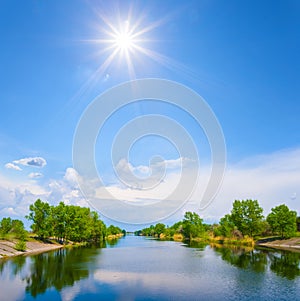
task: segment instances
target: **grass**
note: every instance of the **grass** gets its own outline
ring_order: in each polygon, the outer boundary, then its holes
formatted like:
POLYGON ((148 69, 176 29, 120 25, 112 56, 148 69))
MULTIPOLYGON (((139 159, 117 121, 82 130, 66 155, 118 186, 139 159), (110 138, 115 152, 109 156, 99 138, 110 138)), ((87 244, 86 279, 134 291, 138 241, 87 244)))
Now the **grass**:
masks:
POLYGON ((255 244, 254 238, 245 236, 245 237, 241 239, 233 238, 229 238, 218 236, 214 237, 210 237, 209 240, 209 241, 213 243, 217 243, 225 245, 231 245, 242 246, 246 246, 253 247, 255 244))
POLYGON ((174 234, 173 236, 173 240, 176 241, 183 241, 184 238, 182 234, 174 234))
POLYGON ((112 235, 107 235, 106 238, 108 240, 114 240, 119 238, 123 236, 123 234, 121 233, 119 234, 114 234, 116 235, 110 234, 112 235))

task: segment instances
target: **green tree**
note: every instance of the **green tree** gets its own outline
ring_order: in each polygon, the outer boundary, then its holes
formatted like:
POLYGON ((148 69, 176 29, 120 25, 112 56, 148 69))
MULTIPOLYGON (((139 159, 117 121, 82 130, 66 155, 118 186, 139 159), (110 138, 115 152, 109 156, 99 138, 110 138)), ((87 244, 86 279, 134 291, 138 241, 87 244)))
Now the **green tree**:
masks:
POLYGON ((52 221, 51 208, 49 204, 38 199, 39 200, 36 200, 34 204, 30 205, 29 209, 30 211, 29 215, 25 217, 32 221, 34 222, 31 226, 31 227, 34 233, 35 233, 42 239, 49 237, 52 233, 53 232, 52 221))
POLYGON ((92 232, 92 230, 90 220, 91 218, 90 213, 91 213, 89 208, 83 207, 75 206, 75 215, 72 222, 73 226, 73 234, 71 240, 78 241, 86 241, 90 239, 92 232))
POLYGON ((12 220, 12 226, 11 233, 12 231, 15 235, 15 237, 21 240, 25 240, 26 236, 26 231, 25 231, 23 222, 20 220, 12 220))
POLYGON ((160 223, 157 223, 154 228, 155 236, 156 234, 159 238, 160 234, 161 234, 165 231, 165 227, 166 228, 164 224, 160 223))
POLYGON ((53 231, 53 235, 62 241, 66 238, 66 205, 62 202, 60 202, 58 206, 54 207, 53 205, 51 208, 51 215, 53 231))
POLYGON ((154 236, 155 234, 155 228, 152 224, 150 227, 145 228, 141 230, 142 235, 145 236, 154 236))
POLYGON ((235 200, 233 204, 233 208, 231 212, 231 219, 234 224, 244 235, 248 235, 251 237, 261 232, 263 217, 263 210, 260 206, 257 200, 252 200, 235 200))
POLYGON ((218 229, 221 235, 227 237, 231 237, 235 228, 235 225, 230 214, 226 214, 223 218, 220 219, 220 228, 218 229))
POLYGON ((190 240, 192 240, 192 238, 199 237, 204 233, 204 229, 203 225, 202 220, 197 213, 193 212, 186 212, 184 216, 184 219, 182 225, 182 229, 184 237, 190 240))
POLYGON ((284 237, 286 238, 291 237, 295 234, 296 230, 296 224, 297 214, 296 212, 289 209, 286 205, 282 204, 271 209, 271 213, 267 216, 267 220, 273 232, 279 234, 282 238, 284 237))
POLYGON ((119 227, 112 225, 110 225, 107 229, 107 235, 114 235, 121 234, 122 232, 122 231, 119 227))
POLYGON ((98 214, 95 212, 91 212, 91 227, 92 229, 91 234, 91 238, 95 241, 99 241, 104 240, 104 239, 106 235, 106 227, 104 223, 100 220, 98 214))
POLYGON ((9 233, 11 231, 12 227, 12 219, 9 217, 5 218, 4 217, 1 221, 0 226, 0 230, 3 235, 5 235, 9 233))
POLYGON ((183 221, 178 221, 180 222, 177 222, 170 227, 171 229, 175 230, 176 233, 182 233, 182 227, 183 221))

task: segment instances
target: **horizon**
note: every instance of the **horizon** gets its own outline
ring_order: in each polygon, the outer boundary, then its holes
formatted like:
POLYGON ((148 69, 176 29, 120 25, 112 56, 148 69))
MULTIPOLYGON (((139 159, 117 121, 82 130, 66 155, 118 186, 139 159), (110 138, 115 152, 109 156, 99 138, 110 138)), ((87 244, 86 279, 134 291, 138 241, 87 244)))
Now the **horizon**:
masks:
MULTIPOLYGON (((0 158, 0 218, 9 217, 28 223, 24 218, 29 211, 29 205, 39 198, 55 206, 61 201, 70 204, 93 208, 86 198, 78 181, 78 171, 74 165, 74 142, 76 130, 89 106, 108 91, 112 91, 125 82, 146 79, 161 79, 177 83, 197 93, 216 117, 224 136, 226 147, 226 168, 222 181, 213 201, 203 209, 199 210, 212 165, 211 141, 203 127, 186 111, 173 104, 146 97, 114 110, 95 138, 95 163, 105 191, 128 204, 142 207, 154 204, 168 196, 184 174, 187 182, 196 181, 192 195, 177 206, 176 212, 167 211, 166 218, 160 218, 159 222, 169 225, 181 219, 186 211, 196 211, 207 224, 216 222, 230 210, 235 199, 257 199, 267 216, 272 207, 284 203, 299 215, 300 144, 299 55, 300 4, 296 1, 249 2, 191 1, 187 4, 153 1, 121 1, 93 3, 77 0, 71 4, 65 1, 47 3, 34 1, 21 2, 3 1, 0 16, 2 44, 0 61, 1 65, 0 158), (138 128, 131 122, 140 118, 149 130, 151 123, 146 119, 148 115, 174 120, 182 126, 192 139, 194 149, 189 147, 183 151, 179 146, 185 142, 181 135, 175 144, 170 137, 156 134, 138 137, 127 151, 118 149, 113 153, 115 140, 123 130, 132 138, 138 128), (195 181, 195 161, 198 165, 199 179, 195 181), (165 168, 163 178, 158 178, 161 166, 165 168), (153 180, 159 181, 150 195, 153 180), (162 161, 150 161, 157 155, 162 161), (140 181, 137 185, 133 173, 140 181)), ((121 213, 119 208, 108 219, 96 205, 100 217, 107 225, 114 224, 126 229, 126 224, 111 219, 121 213)), ((127 224, 130 231, 156 223, 153 219, 153 223, 127 224)), ((164 120, 158 118, 156 124, 161 125, 164 120)))

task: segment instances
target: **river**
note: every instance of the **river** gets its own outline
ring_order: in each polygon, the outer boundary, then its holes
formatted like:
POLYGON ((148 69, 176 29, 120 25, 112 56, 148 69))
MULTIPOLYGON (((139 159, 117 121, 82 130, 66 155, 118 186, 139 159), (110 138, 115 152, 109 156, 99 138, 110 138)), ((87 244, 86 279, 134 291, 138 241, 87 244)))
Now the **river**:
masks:
POLYGON ((247 250, 239 248, 227 248, 197 245, 190 247, 180 242, 162 241, 142 237, 130 236, 120 239, 114 244, 101 248, 92 247, 64 249, 36 255, 16 257, 0 261, 0 301, 16 300, 60 300, 66 301, 89 300, 238 300, 300 300, 300 253, 261 249, 247 250))

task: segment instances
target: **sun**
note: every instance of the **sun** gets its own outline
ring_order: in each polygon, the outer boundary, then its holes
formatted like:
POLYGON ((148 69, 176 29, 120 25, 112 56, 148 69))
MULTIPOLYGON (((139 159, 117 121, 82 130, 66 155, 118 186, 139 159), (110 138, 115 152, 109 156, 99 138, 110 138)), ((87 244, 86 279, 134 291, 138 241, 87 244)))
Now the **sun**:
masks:
POLYGON ((124 33, 119 33, 115 38, 115 46, 121 51, 132 51, 134 47, 134 41, 133 36, 126 32, 124 33))
POLYGON ((172 14, 164 16, 163 18, 149 21, 149 15, 146 11, 137 11, 132 5, 126 13, 118 8, 112 11, 104 9, 99 9, 95 7, 96 18, 92 25, 95 30, 93 39, 84 40, 84 42, 92 43, 97 46, 95 62, 101 62, 86 84, 86 86, 102 77, 104 81, 111 77, 109 69, 111 65, 118 66, 124 75, 128 75, 130 80, 138 78, 137 71, 146 71, 145 66, 151 61, 170 70, 180 70, 180 72, 186 72, 185 66, 155 50, 157 43, 162 42, 160 38, 162 30, 156 30, 168 22, 172 18, 172 14))
POLYGON ((99 49, 97 56, 102 60, 102 64, 98 68, 95 76, 106 73, 110 65, 114 63, 121 63, 127 65, 127 68, 130 79, 136 78, 135 70, 138 66, 138 62, 140 62, 140 56, 147 56, 155 60, 157 60, 158 55, 147 47, 153 40, 153 38, 149 39, 153 30, 162 24, 163 20, 159 20, 146 25, 146 15, 140 14, 134 14, 133 10, 129 10, 127 14, 122 16, 121 12, 113 15, 108 15, 103 12, 105 11, 97 11, 97 16, 99 17, 98 24, 94 24, 98 33, 98 37, 86 41, 99 45, 99 49))

